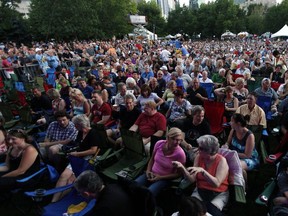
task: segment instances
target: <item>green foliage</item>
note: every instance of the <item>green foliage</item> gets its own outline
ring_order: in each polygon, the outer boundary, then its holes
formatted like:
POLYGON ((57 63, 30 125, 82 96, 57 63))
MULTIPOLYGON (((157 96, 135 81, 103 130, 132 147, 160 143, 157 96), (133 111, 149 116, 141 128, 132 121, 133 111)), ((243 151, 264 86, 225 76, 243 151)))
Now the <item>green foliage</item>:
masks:
POLYGON ((88 1, 82 0, 60 0, 62 1, 54 0, 32 0, 31 2, 30 23, 31 29, 35 35, 39 35, 41 38, 45 37, 46 39, 50 38, 61 39, 78 39, 101 38, 112 38, 113 35, 119 35, 128 33, 130 30, 127 17, 128 13, 136 11, 136 5, 129 0, 92 0, 88 1))
POLYGON ((1 0, 0 3, 0 41, 7 41, 11 40, 20 42, 24 40, 28 35, 28 34, 25 27, 25 21, 20 13, 15 10, 17 4, 15 3, 19 3, 19 0, 15 1, 1 0))
POLYGON ((276 32, 286 24, 288 24, 288 13, 287 15, 288 7, 288 0, 282 0, 284 1, 280 4, 267 9, 267 13, 265 14, 264 23, 265 31, 276 32))
POLYGON ((155 0, 153 0, 149 2, 142 1, 137 5, 138 13, 138 15, 144 15, 148 21, 148 25, 145 27, 152 32, 153 32, 155 26, 155 33, 159 35, 157 36, 164 36, 168 32, 166 28, 166 23, 164 18, 162 17, 161 12, 161 11, 155 0))
POLYGON ((267 10, 267 7, 261 4, 255 5, 257 4, 253 4, 248 7, 247 18, 247 28, 248 32, 251 32, 260 35, 264 32, 264 22, 265 14, 267 10))

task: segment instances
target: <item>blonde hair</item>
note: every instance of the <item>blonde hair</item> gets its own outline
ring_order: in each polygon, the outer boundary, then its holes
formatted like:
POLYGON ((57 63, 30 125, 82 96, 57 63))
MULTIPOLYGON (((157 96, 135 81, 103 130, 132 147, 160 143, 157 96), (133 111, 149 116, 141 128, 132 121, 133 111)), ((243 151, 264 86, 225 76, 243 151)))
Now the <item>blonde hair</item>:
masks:
POLYGON ((240 77, 238 77, 235 81, 236 86, 237 85, 242 84, 246 83, 245 82, 244 78, 240 77))
POLYGON ((153 101, 147 101, 145 104, 145 106, 150 107, 148 108, 156 109, 156 103, 153 101))
POLYGON ((170 128, 170 129, 167 134, 167 137, 171 138, 181 135, 182 138, 182 132, 179 128, 175 127, 174 127, 170 128))
POLYGON ((69 95, 71 99, 71 103, 74 105, 76 102, 75 98, 74 97, 78 95, 79 97, 80 95, 84 102, 85 100, 86 102, 86 99, 81 90, 76 88, 71 88, 73 89, 70 89, 69 95))

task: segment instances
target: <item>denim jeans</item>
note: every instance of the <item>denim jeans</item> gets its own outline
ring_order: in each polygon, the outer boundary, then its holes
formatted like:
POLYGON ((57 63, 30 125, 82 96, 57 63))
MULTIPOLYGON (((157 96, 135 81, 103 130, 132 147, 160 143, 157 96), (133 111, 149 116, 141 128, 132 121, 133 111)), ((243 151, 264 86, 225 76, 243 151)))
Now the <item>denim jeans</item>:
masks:
POLYGON ((156 197, 161 190, 166 187, 170 184, 170 181, 168 180, 161 180, 153 182, 151 182, 147 179, 146 174, 147 173, 144 173, 135 180, 138 184, 148 187, 149 191, 150 190, 154 197, 156 197))

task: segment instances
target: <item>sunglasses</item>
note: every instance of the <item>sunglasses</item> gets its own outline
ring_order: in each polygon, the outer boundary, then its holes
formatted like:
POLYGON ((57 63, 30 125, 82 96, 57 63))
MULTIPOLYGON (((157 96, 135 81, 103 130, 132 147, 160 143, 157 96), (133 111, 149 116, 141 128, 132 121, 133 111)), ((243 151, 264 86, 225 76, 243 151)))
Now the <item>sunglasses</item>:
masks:
POLYGON ((18 134, 22 134, 20 135, 26 136, 26 133, 21 129, 12 129, 7 131, 7 135, 13 136, 18 133, 18 134))

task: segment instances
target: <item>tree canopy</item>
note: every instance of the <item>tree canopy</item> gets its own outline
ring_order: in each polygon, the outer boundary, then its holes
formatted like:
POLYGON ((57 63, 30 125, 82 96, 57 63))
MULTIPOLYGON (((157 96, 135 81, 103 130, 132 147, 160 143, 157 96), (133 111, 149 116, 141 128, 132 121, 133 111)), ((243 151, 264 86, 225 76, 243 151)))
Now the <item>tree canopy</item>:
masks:
POLYGON ((185 33, 191 37, 201 33, 201 37, 205 38, 218 37, 227 30, 234 32, 247 31, 254 34, 261 34, 268 31, 275 32, 279 30, 283 25, 288 23, 288 0, 283 0, 282 3, 269 8, 262 5, 251 5, 245 10, 234 4, 232 0, 218 0, 205 4, 201 4, 199 8, 181 7, 177 4, 175 9, 169 13, 167 20, 162 17, 160 9, 155 0, 147 1, 141 1, 137 4, 132 0, 63 0, 59 1, 55 0, 31 0, 31 7, 28 19, 15 10, 20 0, 0 0, 0 40, 16 40, 20 41, 31 36, 35 39, 47 40, 53 38, 59 40, 88 39, 92 38, 103 39, 111 39, 113 36, 120 37, 131 32, 133 28, 128 19, 129 14, 135 14, 147 16, 148 23, 146 27, 148 30, 153 31, 160 36, 164 36, 168 34, 185 33))

